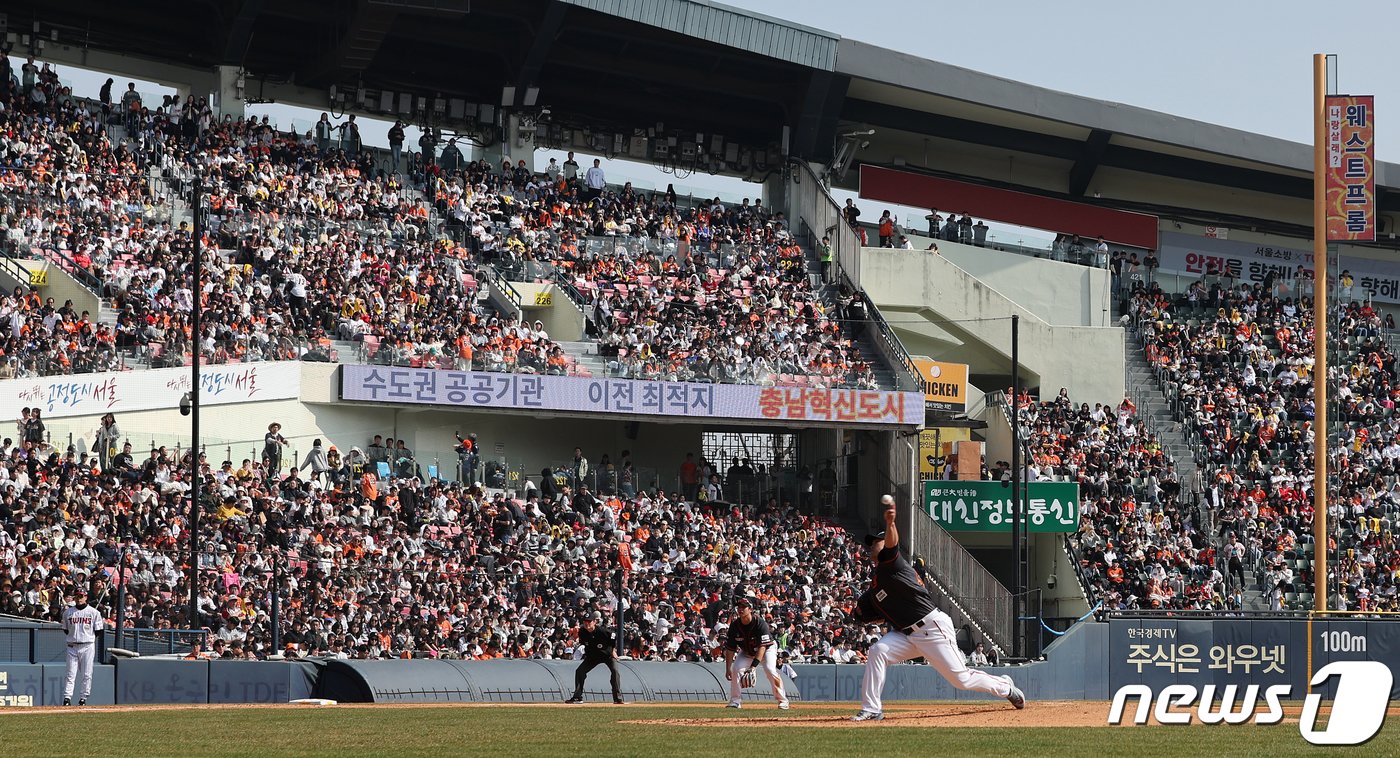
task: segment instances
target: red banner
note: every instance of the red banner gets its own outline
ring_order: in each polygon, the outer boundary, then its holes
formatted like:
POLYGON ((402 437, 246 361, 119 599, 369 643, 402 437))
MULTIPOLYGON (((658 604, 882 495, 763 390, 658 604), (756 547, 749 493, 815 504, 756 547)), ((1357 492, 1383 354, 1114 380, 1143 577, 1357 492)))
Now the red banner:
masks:
POLYGON ((1102 236, 1110 243, 1156 250, 1159 220, 1154 216, 943 178, 907 171, 862 164, 860 168, 860 197, 917 207, 967 213, 974 217, 1035 228, 1056 233, 1076 234, 1089 240, 1102 236))
POLYGON ((1327 215, 1326 240, 1331 241, 1374 241, 1376 236, 1376 208, 1374 142, 1374 96, 1327 96, 1323 114, 1326 130, 1326 187, 1325 204, 1327 215))

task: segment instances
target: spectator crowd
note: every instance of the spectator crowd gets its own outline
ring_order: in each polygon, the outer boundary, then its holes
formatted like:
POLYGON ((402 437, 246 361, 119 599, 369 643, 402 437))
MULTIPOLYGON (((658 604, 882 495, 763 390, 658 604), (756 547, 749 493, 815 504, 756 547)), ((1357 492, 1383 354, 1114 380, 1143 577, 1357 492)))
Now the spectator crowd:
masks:
MULTIPOLYGON (((806 515, 774 496, 746 503, 683 497, 683 493, 604 486, 596 494, 569 469, 520 494, 422 478, 400 469, 381 479, 376 464, 412 458, 402 443, 374 441, 344 452, 316 442, 300 466, 277 474, 281 437, 274 423, 263 461, 199 461, 204 479, 196 608, 199 626, 210 631, 203 653, 220 657, 263 657, 274 653, 344 657, 567 658, 579 616, 627 607, 626 652, 641 659, 719 660, 733 598, 748 595, 759 599, 776 625, 779 644, 794 661, 856 661, 872 639, 871 631, 847 620, 862 574, 859 542, 834 523, 806 515), (282 650, 271 649, 273 591, 280 592, 282 650), (615 580, 621 570, 628 579, 620 597, 615 580)), ((83 455, 49 449, 42 442, 5 440, 0 450, 0 613, 58 619, 72 586, 93 584, 95 604, 113 622, 120 595, 128 628, 185 628, 189 617, 187 479, 190 463, 158 448, 142 463, 126 443, 105 470, 83 455)), ((703 458, 694 474, 721 478, 703 458)), ((742 488, 743 466, 736 463, 734 489, 742 488)))
MULTIPOLYGON (((728 206, 714 199, 683 209, 677 194, 608 189, 597 165, 582 177, 572 159, 536 174, 523 165, 464 162, 453 144, 438 157, 431 148, 402 163, 405 172, 386 171, 357 143, 279 132, 264 119, 218 119, 203 100, 171 98, 151 110, 132 89, 119 107, 110 102, 110 82, 99 104, 61 96, 34 102, 15 86, 0 119, 0 176, 10 189, 0 206, 10 249, 60 265, 111 302, 114 325, 19 290, 0 300, 11 326, 0 343, 9 373, 26 376, 120 369, 130 357, 155 366, 183 364, 197 339, 211 362, 332 358, 332 340, 350 340, 370 363, 571 375, 582 371, 539 322, 524 322, 488 303, 483 263, 517 279, 528 270, 575 293, 611 374, 627 377, 873 388, 876 375, 811 285, 807 262, 781 216, 756 203, 728 206), (187 201, 198 176, 206 219, 199 241, 205 254, 200 293, 190 291, 194 230, 187 201), (189 333, 195 300, 202 306, 200 335, 189 333)), ((56 77, 47 77, 34 89, 57 89, 56 77)))
MULTIPOLYGON (((583 172, 572 155, 538 173, 520 163, 467 162, 452 143, 403 158, 401 128, 389 171, 361 146, 354 123, 288 135, 262 120, 218 118, 204 100, 173 97, 150 109, 133 89, 114 102, 109 81, 98 103, 73 98, 48 66, 15 67, 0 55, 0 216, 5 251, 63 268, 110 302, 114 323, 21 287, 0 295, 0 378, 115 370, 131 361, 183 366, 196 339, 209 362, 334 358, 333 340, 349 341, 372 363, 566 375, 587 373, 543 327, 500 310, 488 299, 488 277, 551 283, 580 306, 609 375, 628 378, 876 388, 876 373, 858 346, 862 314, 838 308, 781 214, 759 203, 685 202, 674 193, 608 187, 600 163, 583 172), (185 199, 198 179, 206 212, 198 240, 185 199), (195 243, 206 253, 198 293, 190 285, 195 243), (201 306, 201 331, 190 329, 195 303, 201 306)), ((629 604, 628 650, 641 658, 713 660, 734 592, 752 593, 765 602, 794 661, 856 660, 867 643, 864 629, 845 623, 861 553, 843 530, 708 468, 682 475, 682 492, 650 490, 617 466, 613 486, 593 490, 570 476, 515 497, 491 487, 440 483, 389 453, 390 476, 378 478, 372 449, 323 450, 287 473, 253 460, 207 468, 197 611, 221 655, 271 655, 270 595, 283 597, 282 639, 301 655, 567 656, 573 620, 583 611, 629 604), (630 578, 622 598, 610 582, 619 569, 630 578)), ((1145 431, 1129 401, 1115 406, 1015 400, 1030 435, 1027 477, 1079 482, 1083 506, 1081 529, 1071 539, 1081 579, 1105 608, 1238 609, 1248 569, 1271 604, 1281 608, 1311 584, 1312 305, 1263 287, 1198 284, 1172 298, 1150 283, 1157 258, 1112 257, 1101 239, 1091 252, 1130 290, 1129 315, 1205 470, 1206 529, 1159 440, 1145 431)), ((5 559, 0 611, 54 619, 74 582, 124 583, 130 624, 161 629, 185 624, 188 465, 157 449, 143 462, 126 449, 101 466, 47 446, 30 419, 0 453, 0 556, 5 559)), ((1345 303, 1332 311, 1342 356, 1331 377, 1340 406, 1330 455, 1338 481, 1330 505, 1339 603, 1359 610, 1396 610, 1400 553, 1393 536, 1400 475, 1395 366, 1378 313, 1364 303, 1345 303)), ((986 225, 933 210, 926 218, 934 238, 985 244, 986 225)), ((898 227, 887 211, 877 224, 881 245, 894 246, 898 227)), ((1089 253, 1083 241, 1064 237, 1056 251, 1089 253)), ((848 200, 844 218, 858 229, 859 210, 848 200)), ((98 603, 111 616, 115 592, 98 603)))
POLYGON ((1332 554, 1330 607, 1367 611, 1397 609, 1396 575, 1400 570, 1400 552, 1394 538, 1400 452, 1400 420, 1396 419, 1395 357, 1382 335, 1382 316, 1367 302, 1344 301, 1329 311, 1332 354, 1329 364, 1330 395, 1335 401, 1331 429, 1317 430, 1313 392, 1314 308, 1310 298, 1293 299, 1261 285, 1222 286, 1201 281, 1176 298, 1140 286, 1131 301, 1131 314, 1141 331, 1146 352, 1206 468, 1205 503, 1214 520, 1227 578, 1243 584, 1248 569, 1272 609, 1311 605, 1313 538, 1313 451, 1320 434, 1328 439, 1328 460, 1336 482, 1329 492, 1328 551, 1332 554))
POLYGON ((1078 560, 1078 572, 1092 597, 1108 610, 1163 609, 1224 609, 1231 601, 1222 576, 1214 568, 1214 550, 1208 535, 1198 530, 1188 495, 1183 489, 1175 467, 1156 436, 1145 431, 1129 400, 1116 405, 1072 403, 1065 389, 1054 400, 1038 403, 1023 395, 1017 403, 1022 425, 1028 432, 1026 481, 1068 481, 1080 484, 1081 528, 1071 536, 1072 556, 1078 560))

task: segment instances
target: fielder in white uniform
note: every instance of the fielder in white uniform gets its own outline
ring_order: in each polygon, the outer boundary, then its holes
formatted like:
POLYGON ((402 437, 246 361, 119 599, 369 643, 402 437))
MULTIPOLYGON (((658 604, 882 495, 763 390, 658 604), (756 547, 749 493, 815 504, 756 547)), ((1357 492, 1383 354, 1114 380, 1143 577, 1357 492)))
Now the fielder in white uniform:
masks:
POLYGON ((968 668, 957 646, 951 619, 937 608, 919 576, 897 549, 899 538, 895 523, 895 500, 887 494, 882 498, 886 531, 866 536, 865 540, 876 566, 872 585, 859 599, 854 615, 861 621, 885 620, 891 628, 868 652, 862 687, 862 709, 852 721, 883 720, 882 691, 888 666, 921 656, 957 689, 981 692, 1005 698, 1018 710, 1025 706, 1025 697, 1009 677, 999 676, 968 668))
POLYGON ((724 648, 726 667, 726 678, 730 681, 731 698, 727 708, 741 708, 741 690, 745 686, 744 677, 756 666, 760 666, 769 680, 779 709, 787 710, 790 706, 777 665, 777 646, 773 640, 770 629, 765 621, 754 613, 751 600, 743 597, 736 602, 736 615, 731 623, 724 648))
POLYGON ((86 589, 80 587, 75 592, 75 605, 65 611, 62 622, 66 633, 67 645, 67 665, 63 705, 70 706, 76 678, 81 674, 81 692, 78 705, 84 705, 91 692, 93 663, 95 651, 96 634, 103 629, 103 619, 98 610, 88 605, 86 589))

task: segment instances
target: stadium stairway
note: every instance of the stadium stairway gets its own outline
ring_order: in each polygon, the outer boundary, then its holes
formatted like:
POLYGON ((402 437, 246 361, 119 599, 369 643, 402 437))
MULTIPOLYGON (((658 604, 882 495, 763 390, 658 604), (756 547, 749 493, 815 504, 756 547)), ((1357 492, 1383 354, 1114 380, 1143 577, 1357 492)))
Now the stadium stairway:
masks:
POLYGON ((1131 395, 1141 400, 1137 412, 1175 462, 1179 478, 1183 486, 1183 494, 1187 493, 1192 484, 1198 482, 1199 474, 1193 452, 1184 431, 1184 426, 1174 416, 1170 404, 1165 397, 1165 391, 1156 377, 1140 345, 1131 331, 1124 329, 1127 372, 1127 386, 1131 395), (1148 389, 1156 391, 1142 391, 1148 389))
POLYGON ((1246 610, 1269 610, 1269 601, 1262 585, 1262 574, 1257 571, 1255 566, 1246 566, 1244 570, 1245 581, 1243 587, 1242 608, 1246 610))
MULTIPOLYGON (((1390 331, 1382 331, 1382 337, 1386 346, 1393 354, 1400 355, 1400 332, 1390 331)), ((1400 372, 1400 367, 1397 367, 1397 372, 1400 372)))
MULTIPOLYGON (((896 371, 888 362, 876 341, 876 331, 867 324, 853 328, 849 325, 843 326, 846 336, 850 337, 875 374, 880 390, 899 390, 896 371)), ((810 239, 801 239, 810 282, 819 302, 828 315, 835 315, 840 313, 839 301, 840 289, 835 283, 821 282, 821 268, 820 259, 810 239)))
MULTIPOLYGON (((1170 404, 1165 397, 1165 390, 1155 375, 1135 334, 1130 328, 1124 330, 1128 391, 1139 402, 1138 413, 1174 461, 1183 487, 1182 497, 1190 497, 1201 490, 1200 472, 1182 422, 1175 418, 1170 404)), ((1268 610, 1268 601, 1261 586, 1261 579, 1251 566, 1246 566, 1242 607, 1249 610, 1268 610)), ((1223 554, 1223 545, 1218 536, 1212 535, 1218 554, 1223 554)))
POLYGON ((576 362, 576 371, 588 373, 595 377, 607 377, 606 359, 597 352, 597 342, 590 339, 579 341, 560 341, 556 343, 563 348, 566 354, 576 362))

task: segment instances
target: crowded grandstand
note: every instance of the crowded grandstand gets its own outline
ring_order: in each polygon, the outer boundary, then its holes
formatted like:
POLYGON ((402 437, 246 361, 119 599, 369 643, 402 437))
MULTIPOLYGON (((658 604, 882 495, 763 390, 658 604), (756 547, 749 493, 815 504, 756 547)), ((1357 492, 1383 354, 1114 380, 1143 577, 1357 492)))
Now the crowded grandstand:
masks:
MULTIPOLYGON (((577 167, 465 161, 455 147, 398 157, 364 147, 353 129, 336 139, 279 131, 266 120, 221 117, 201 98, 142 105, 107 91, 95 102, 74 97, 46 66, 31 83, 5 74, 0 140, 1 211, 8 257, 49 261, 95 291, 109 314, 86 312, 21 287, 0 297, 9 328, 0 339, 0 379, 188 366, 196 340, 207 364, 307 360, 562 376, 594 375, 568 344, 588 341, 608 378, 882 390, 880 357, 860 348, 865 316, 847 310, 854 293, 822 265, 821 242, 763 203, 696 202, 622 185, 595 186, 577 167), (515 282, 554 283, 586 314, 584 334, 553 334, 489 299, 486 288, 515 282), (201 291, 191 290, 194 245, 205 251, 201 291)), ((198 459, 203 491, 196 616, 209 637, 202 654, 223 658, 328 657, 569 658, 576 617, 587 609, 628 610, 622 645, 630 657, 669 660, 716 660, 735 596, 756 596, 783 630, 778 643, 794 662, 858 662, 874 637, 853 617, 861 545, 834 513, 814 515, 811 472, 783 471, 798 487, 750 487, 704 458, 672 488, 619 475, 607 480, 572 470, 512 484, 428 476, 409 453, 387 452, 369 439, 330 439, 299 460, 283 461, 272 437, 258 461, 198 459), (624 597, 611 584, 619 569, 631 577, 624 597)), ((1393 510, 1396 484, 1395 357, 1382 334, 1394 326, 1366 301, 1344 301, 1333 310, 1347 365, 1335 367, 1343 423, 1334 451, 1340 477, 1329 546, 1312 545, 1311 450, 1320 432, 1312 427, 1312 301, 1303 293, 1205 278, 1178 294, 1138 279, 1120 289, 1122 312, 1205 476, 1186 481, 1160 438, 1122 398, 1015 397, 1010 412, 1029 433, 1026 479, 1078 483, 1084 506, 1068 547, 1089 602, 1098 609, 1244 610, 1249 589, 1277 610, 1311 603, 1311 555, 1335 550, 1340 602, 1357 611, 1397 610, 1393 510)), ((187 497, 192 452, 115 445, 98 457, 46 435, 37 409, 4 439, 0 467, 0 613, 56 621, 74 585, 95 581, 105 589, 96 606, 115 623, 119 584, 130 628, 181 629, 190 617, 187 497)), ((1109 259, 1090 255, 1075 236, 1074 253, 1101 269, 1109 259)), ((1068 234, 1047 257, 1069 252, 1068 234)), ((588 457, 626 454, 586 448, 588 457)))

